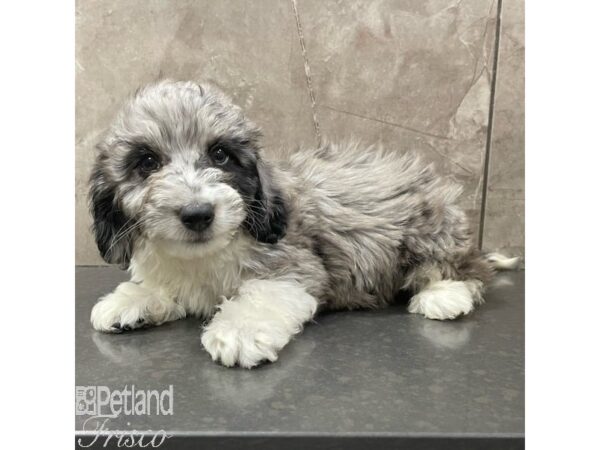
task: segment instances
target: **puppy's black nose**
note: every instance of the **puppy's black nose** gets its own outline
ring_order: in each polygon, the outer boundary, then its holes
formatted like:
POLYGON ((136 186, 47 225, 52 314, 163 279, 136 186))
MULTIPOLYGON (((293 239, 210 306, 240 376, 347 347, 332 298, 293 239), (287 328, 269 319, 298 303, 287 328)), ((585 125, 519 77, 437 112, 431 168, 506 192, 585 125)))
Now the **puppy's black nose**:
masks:
POLYGON ((209 227, 214 218, 214 209, 212 205, 208 203, 198 205, 196 204, 183 207, 180 213, 180 218, 185 227, 191 230, 198 232, 202 231, 209 227))

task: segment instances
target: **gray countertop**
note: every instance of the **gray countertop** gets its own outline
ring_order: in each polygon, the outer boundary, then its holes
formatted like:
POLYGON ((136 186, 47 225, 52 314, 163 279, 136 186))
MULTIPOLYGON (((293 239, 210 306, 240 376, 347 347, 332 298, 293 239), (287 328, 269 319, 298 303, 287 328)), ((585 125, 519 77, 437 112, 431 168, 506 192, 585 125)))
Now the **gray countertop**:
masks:
MULTIPOLYGON (((172 436, 160 448, 193 448, 204 443, 208 448, 318 448, 394 448, 405 444, 412 448, 524 448, 524 272, 505 273, 499 276, 486 295, 486 303, 469 316, 455 321, 439 322, 408 314, 403 304, 377 311, 336 312, 321 315, 282 351, 277 362, 251 370, 225 368, 215 364, 200 344, 201 320, 188 319, 153 328, 115 335, 102 334, 93 330, 89 322, 90 311, 98 297, 110 291, 126 277, 125 273, 110 267, 77 267, 76 272, 76 385, 81 386, 106 386, 112 390, 134 385, 138 389, 165 389, 173 384, 173 415, 120 415, 111 419, 104 429, 147 431, 164 430, 172 436)), ((83 430, 92 430, 97 426, 87 415, 76 415, 76 434, 91 439, 83 430)))

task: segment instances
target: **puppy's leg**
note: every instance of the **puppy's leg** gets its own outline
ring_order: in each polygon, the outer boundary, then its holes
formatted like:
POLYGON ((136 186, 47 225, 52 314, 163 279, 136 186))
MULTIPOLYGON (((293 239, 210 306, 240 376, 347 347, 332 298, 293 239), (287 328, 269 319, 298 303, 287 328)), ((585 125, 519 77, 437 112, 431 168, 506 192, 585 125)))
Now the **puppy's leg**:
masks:
POLYGON ((482 294, 484 284, 482 280, 488 278, 488 270, 487 266, 482 266, 482 276, 478 278, 470 277, 465 278, 455 270, 436 268, 421 269, 415 276, 411 287, 415 293, 409 303, 408 312, 422 314, 429 319, 444 320, 451 319, 471 313, 475 306, 483 302, 482 294))
POLYGON ((155 290, 145 287, 143 283, 139 284, 130 281, 122 283, 111 293, 101 298, 92 309, 91 316, 91 322, 94 328, 99 331, 116 333, 150 325, 159 325, 165 322, 179 319, 185 317, 185 311, 183 307, 170 299, 161 297, 155 290))
POLYGON ((313 317, 317 308, 317 300, 307 292, 298 282, 290 280, 248 280, 240 287, 238 295, 222 304, 212 320, 206 327, 202 339, 202 344, 215 361, 219 361, 226 366, 238 365, 245 368, 254 367, 264 360, 275 361, 279 352, 290 340, 294 335, 301 331, 303 324, 313 317))
POLYGON ((444 320, 453 319, 461 315, 469 314, 474 308, 476 304, 482 303, 482 282, 477 280, 458 281, 454 280, 441 280, 437 281, 432 281, 411 298, 408 308, 409 312, 421 314, 430 319, 444 320))

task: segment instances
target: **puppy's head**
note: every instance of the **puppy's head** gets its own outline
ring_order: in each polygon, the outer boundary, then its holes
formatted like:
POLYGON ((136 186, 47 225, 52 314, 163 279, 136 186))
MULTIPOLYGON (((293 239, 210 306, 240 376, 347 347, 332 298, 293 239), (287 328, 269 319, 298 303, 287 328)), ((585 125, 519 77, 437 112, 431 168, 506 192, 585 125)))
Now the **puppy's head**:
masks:
POLYGON ((258 143, 260 132, 225 95, 213 86, 188 82, 162 81, 140 89, 124 106, 98 146, 98 153, 90 180, 90 198, 95 238, 102 257, 109 263, 128 265, 137 241, 141 238, 160 246, 173 255, 188 258, 203 255, 224 248, 237 233, 247 233, 260 242, 274 243, 285 234, 286 212, 282 197, 273 180, 271 171, 261 158, 258 143))

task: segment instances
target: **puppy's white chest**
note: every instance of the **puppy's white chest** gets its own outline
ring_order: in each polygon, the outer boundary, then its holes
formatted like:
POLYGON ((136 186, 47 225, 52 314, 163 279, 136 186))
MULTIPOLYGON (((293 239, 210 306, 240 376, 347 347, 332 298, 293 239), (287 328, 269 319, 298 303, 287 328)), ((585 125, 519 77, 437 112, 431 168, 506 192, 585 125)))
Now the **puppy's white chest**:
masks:
POLYGON ((227 266, 217 267, 211 267, 191 268, 173 275, 173 281, 165 280, 164 284, 167 285, 176 302, 182 305, 188 313, 197 316, 209 316, 213 314, 216 306, 226 298, 230 298, 236 294, 243 281, 241 271, 235 263, 227 266))
POLYGON ((180 304, 184 307, 188 315, 208 317, 213 314, 217 305, 221 303, 224 298, 230 298, 236 294, 244 279, 243 265, 239 253, 222 252, 221 254, 192 259, 182 259, 170 257, 159 252, 154 252, 150 254, 146 253, 145 258, 133 258, 131 268, 134 280, 140 280, 147 286, 160 292, 162 296, 167 297, 180 304))

